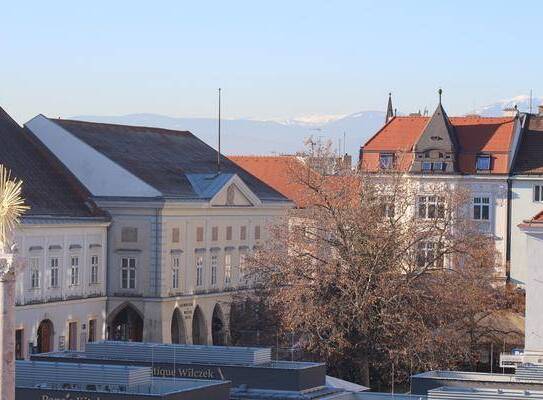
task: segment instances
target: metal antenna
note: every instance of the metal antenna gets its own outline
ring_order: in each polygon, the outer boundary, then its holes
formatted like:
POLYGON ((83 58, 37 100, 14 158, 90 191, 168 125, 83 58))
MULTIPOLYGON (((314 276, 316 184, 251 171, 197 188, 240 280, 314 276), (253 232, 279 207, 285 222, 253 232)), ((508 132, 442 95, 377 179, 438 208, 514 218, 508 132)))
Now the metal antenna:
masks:
POLYGON ((530 98, 529 109, 529 113, 532 114, 532 89, 530 89, 530 98))
POLYGON ((222 89, 220 87, 218 90, 218 140, 217 161, 217 172, 220 173, 221 169, 221 93, 222 89))

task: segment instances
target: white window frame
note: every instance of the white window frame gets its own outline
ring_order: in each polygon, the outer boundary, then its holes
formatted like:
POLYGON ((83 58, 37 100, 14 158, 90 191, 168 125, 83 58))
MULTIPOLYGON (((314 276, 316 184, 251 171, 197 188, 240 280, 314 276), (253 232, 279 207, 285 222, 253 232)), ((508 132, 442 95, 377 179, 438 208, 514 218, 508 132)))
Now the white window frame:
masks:
POLYGON ((438 268, 443 268, 445 263, 443 256, 440 262, 437 252, 439 251, 439 247, 437 242, 430 240, 426 241, 422 241, 418 243, 417 248, 416 261, 417 267, 421 268, 430 267, 438 268), (419 263, 421 252, 423 255, 423 264, 419 263), (431 260, 434 260, 430 263, 430 262, 431 260), (436 263, 438 264, 436 267, 436 263))
POLYGON ((543 184, 537 184, 533 186, 533 202, 543 202, 543 184))
POLYGON ((178 255, 174 255, 173 257, 172 255, 172 288, 175 289, 179 289, 180 285, 180 258, 178 255))
POLYGON ((204 259, 203 255, 200 255, 196 256, 196 286, 198 287, 202 287, 203 285, 203 280, 204 270, 203 272, 204 266, 204 259))
POLYGON ((225 280, 225 284, 227 285, 231 284, 232 280, 232 256, 230 253, 226 253, 224 259, 224 264, 225 280))
POLYGON ((121 271, 120 280, 120 285, 121 289, 126 289, 128 290, 132 289, 136 289, 137 285, 137 258, 129 256, 122 256, 121 259, 121 264, 120 273, 121 271), (126 277, 122 275, 126 273, 126 277), (126 259, 126 265, 125 261, 126 259))
POLYGON ((248 280, 246 274, 246 265, 247 253, 243 252, 241 252, 239 256, 239 281, 245 283, 247 283, 248 280))
POLYGON ((70 258, 70 286, 76 286, 80 285, 80 272, 79 259, 80 259, 79 255, 71 255, 70 258))
POLYGON ((485 222, 491 220, 492 204, 490 196, 485 194, 478 194, 472 196, 472 219, 476 221, 480 221, 485 222), (486 207, 487 211, 487 218, 483 218, 483 211, 486 207), (478 208, 478 218, 476 214, 478 208), (485 202, 484 200, 488 200, 485 202))
POLYGON ((58 288, 59 286, 59 257, 53 256, 54 257, 50 257, 49 261, 50 271, 50 288, 58 288))
POLYGON ((437 219, 441 219, 445 217, 445 201, 444 196, 430 195, 418 195, 416 205, 417 203, 416 214, 417 218, 427 220, 437 219), (433 217, 430 216, 430 207, 434 207, 434 213, 435 213, 433 217), (421 205, 425 204, 424 205, 425 211, 423 216, 421 216, 421 205), (442 207, 442 211, 443 215, 439 217, 440 211, 440 206, 442 207))
POLYGON ((217 285, 217 280, 218 260, 218 255, 216 254, 212 254, 211 256, 211 260, 210 264, 211 268, 211 285, 213 286, 217 285))
POLYGON ((96 254, 94 254, 90 256, 90 284, 98 284, 99 282, 99 256, 96 254))
POLYGON ((40 289, 41 285, 40 261, 40 257, 32 257, 30 258, 29 259, 30 279, 31 277, 30 287, 32 289, 40 289))
POLYGON ((388 170, 393 169, 394 165, 394 153, 380 153, 379 156, 379 169, 384 170, 388 170))

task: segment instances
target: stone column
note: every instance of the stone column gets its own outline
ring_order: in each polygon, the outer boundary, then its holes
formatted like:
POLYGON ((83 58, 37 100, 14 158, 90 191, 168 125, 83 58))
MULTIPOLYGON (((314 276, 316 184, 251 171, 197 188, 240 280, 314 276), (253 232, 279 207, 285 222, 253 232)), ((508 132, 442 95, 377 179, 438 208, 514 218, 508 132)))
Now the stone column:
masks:
POLYGON ((0 250, 0 400, 15 400, 15 257, 13 253, 6 253, 0 250))

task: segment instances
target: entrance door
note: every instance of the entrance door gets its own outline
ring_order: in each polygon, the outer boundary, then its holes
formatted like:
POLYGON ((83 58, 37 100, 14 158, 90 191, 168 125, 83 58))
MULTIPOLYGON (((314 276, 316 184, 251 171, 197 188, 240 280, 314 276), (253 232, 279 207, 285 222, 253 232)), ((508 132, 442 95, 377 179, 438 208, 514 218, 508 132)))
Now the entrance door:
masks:
POLYGON ((49 320, 43 320, 40 324, 38 328, 37 337, 37 353, 44 353, 53 351, 53 323, 49 320))

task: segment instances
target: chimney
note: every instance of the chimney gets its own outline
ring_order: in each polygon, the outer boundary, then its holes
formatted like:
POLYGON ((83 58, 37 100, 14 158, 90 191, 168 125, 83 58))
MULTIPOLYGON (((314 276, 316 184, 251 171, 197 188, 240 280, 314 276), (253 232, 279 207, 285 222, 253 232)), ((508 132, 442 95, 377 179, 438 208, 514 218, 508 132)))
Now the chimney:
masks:
POLYGON ((543 116, 543 104, 542 104, 538 106, 538 116, 543 116))

